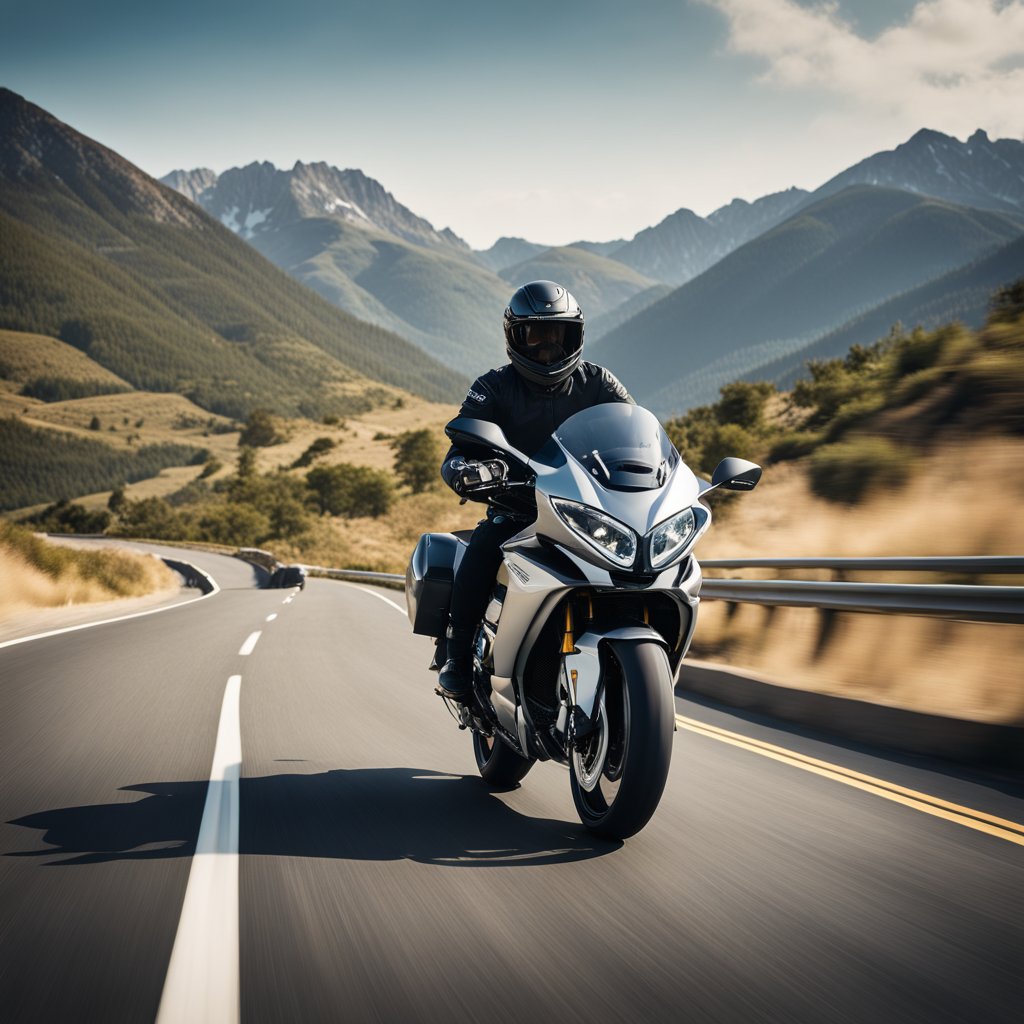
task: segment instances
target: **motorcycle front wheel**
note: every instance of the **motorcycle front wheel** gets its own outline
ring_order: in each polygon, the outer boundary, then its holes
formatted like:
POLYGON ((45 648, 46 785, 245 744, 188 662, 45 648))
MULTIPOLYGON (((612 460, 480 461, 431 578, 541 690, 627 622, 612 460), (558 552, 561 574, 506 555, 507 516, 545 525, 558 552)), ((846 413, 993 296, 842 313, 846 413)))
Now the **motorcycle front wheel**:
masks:
POLYGON ((573 801, 584 826, 605 838, 624 839, 638 833, 651 818, 661 798, 670 766, 674 724, 671 670, 664 649, 654 642, 610 643, 611 656, 604 670, 607 674, 595 731, 572 752, 570 778, 573 801))
POLYGON ((482 779, 491 787, 497 789, 513 789, 535 764, 535 759, 523 758, 497 736, 486 736, 474 730, 473 734, 473 747, 477 765, 482 779))

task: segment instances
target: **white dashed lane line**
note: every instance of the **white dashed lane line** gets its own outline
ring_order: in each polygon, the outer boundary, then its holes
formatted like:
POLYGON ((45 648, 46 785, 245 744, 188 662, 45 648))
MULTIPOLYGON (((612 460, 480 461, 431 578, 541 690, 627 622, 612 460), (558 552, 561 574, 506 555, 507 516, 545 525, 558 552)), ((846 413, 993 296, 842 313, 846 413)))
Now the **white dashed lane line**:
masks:
POLYGON ((253 651, 262 633, 261 631, 255 631, 249 636, 243 644, 238 653, 242 656, 250 655, 253 651))
POLYGON ((157 1024, 193 1024, 202 1021, 236 1024, 239 1020, 239 915, 238 858, 241 749, 240 722, 240 698, 241 676, 230 676, 223 700, 207 794, 182 908, 157 1017, 157 1024))
POLYGON ((274 621, 277 617, 277 613, 273 613, 268 616, 267 617, 265 621, 269 623, 270 622, 274 621))

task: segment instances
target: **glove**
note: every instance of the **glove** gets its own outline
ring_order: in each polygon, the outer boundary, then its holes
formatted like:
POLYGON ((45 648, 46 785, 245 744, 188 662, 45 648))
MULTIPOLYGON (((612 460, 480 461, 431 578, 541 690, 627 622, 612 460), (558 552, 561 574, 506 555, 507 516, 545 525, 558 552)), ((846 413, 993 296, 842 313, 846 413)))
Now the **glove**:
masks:
POLYGON ((456 470, 451 486, 461 498, 472 494, 478 494, 496 489, 503 484, 508 474, 508 465, 500 460, 479 461, 475 460, 461 460, 461 464, 457 462, 452 462, 452 468, 456 470))

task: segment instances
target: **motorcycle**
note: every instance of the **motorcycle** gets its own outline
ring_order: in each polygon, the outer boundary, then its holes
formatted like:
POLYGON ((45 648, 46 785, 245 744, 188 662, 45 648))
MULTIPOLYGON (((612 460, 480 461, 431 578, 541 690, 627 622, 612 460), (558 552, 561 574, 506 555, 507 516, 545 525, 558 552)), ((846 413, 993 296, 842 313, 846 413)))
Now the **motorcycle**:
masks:
MULTIPOLYGON (((652 413, 635 405, 611 402, 584 410, 567 419, 532 457, 515 449, 495 424, 462 416, 448 423, 445 433, 461 451, 481 452, 487 460, 473 474, 479 496, 523 528, 502 546, 503 558, 486 612, 476 631, 473 649, 473 698, 466 704, 445 700, 461 728, 470 729, 479 775, 493 788, 515 787, 537 761, 553 760, 568 766, 573 802, 584 826, 603 837, 623 839, 639 832, 655 812, 667 781, 675 726, 674 681, 694 633, 702 576, 692 549, 712 520, 706 500, 715 489, 751 490, 761 477, 761 467, 739 458, 724 458, 709 483, 693 475, 652 413)), ((432 670, 442 667, 452 583, 469 538, 465 534, 424 533, 412 554, 404 585, 413 632, 436 638, 432 670)))

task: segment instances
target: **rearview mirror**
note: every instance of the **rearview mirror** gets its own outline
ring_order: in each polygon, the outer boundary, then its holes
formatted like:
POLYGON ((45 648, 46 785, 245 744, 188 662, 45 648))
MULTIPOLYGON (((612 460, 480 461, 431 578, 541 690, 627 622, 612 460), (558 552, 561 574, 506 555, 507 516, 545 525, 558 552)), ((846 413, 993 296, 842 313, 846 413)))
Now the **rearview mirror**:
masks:
POLYGON ((484 446, 498 450, 521 462, 524 466, 529 464, 529 458, 510 444, 501 428, 491 421, 481 420, 468 417, 457 417, 446 425, 445 432, 453 444, 461 448, 484 446))
POLYGON ((721 461, 714 471, 712 478, 712 488, 720 487, 727 490, 748 491, 753 489, 761 478, 762 472, 761 467, 752 462, 734 457, 727 457, 721 461))

